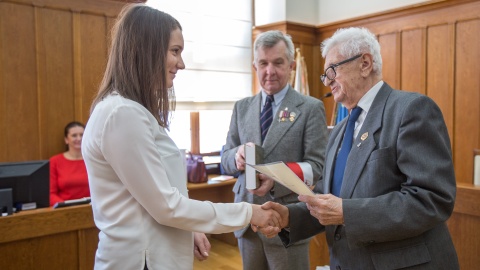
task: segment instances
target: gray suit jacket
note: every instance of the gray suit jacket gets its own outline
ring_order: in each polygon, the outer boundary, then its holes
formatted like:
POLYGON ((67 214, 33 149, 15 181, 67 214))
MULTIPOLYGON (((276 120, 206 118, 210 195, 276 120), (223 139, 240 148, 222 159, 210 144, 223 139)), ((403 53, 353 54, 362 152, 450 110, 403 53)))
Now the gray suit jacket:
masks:
MULTIPOLYGON (((325 230, 330 253, 330 267, 340 266, 345 269, 458 269, 458 259, 446 223, 453 210, 456 191, 456 185, 449 136, 441 111, 431 99, 420 94, 394 90, 385 83, 378 93, 355 140, 346 165, 345 174, 340 195, 343 199, 344 226, 322 226, 317 219, 311 216, 303 203, 288 206, 290 211, 290 233, 282 232, 281 237, 286 245, 311 236, 325 230)), ((334 127, 327 146, 324 179, 316 184, 315 191, 319 193, 330 193, 334 162, 346 124, 346 119, 334 127)))
MULTIPOLYGON (((235 162, 235 154, 240 146, 248 142, 252 142, 264 148, 264 163, 277 161, 292 162, 308 162, 312 167, 315 180, 320 179, 323 168, 325 148, 327 141, 327 129, 323 102, 314 98, 300 94, 290 87, 274 117, 274 118, 262 146, 260 128, 261 93, 254 96, 242 99, 235 104, 226 143, 222 157, 221 163, 225 171, 230 174, 238 173, 235 162), (278 121, 278 113, 286 108, 296 114, 294 121, 278 121)), ((273 193, 262 197, 256 196, 248 192, 245 187, 245 173, 242 171, 233 189, 235 196, 235 202, 245 201, 250 203, 261 204, 267 201, 273 201, 283 204, 298 202, 297 195, 279 184, 275 184, 273 193)), ((247 228, 235 232, 237 237, 241 237, 247 228)))

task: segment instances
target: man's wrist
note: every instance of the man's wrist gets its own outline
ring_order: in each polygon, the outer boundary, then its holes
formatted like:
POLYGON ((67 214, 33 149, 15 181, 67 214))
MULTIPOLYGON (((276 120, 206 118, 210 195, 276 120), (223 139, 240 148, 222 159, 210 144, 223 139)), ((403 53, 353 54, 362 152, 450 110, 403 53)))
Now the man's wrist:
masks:
POLYGON ((274 196, 275 188, 275 182, 273 182, 273 184, 270 190, 271 191, 269 191, 271 196, 274 196))

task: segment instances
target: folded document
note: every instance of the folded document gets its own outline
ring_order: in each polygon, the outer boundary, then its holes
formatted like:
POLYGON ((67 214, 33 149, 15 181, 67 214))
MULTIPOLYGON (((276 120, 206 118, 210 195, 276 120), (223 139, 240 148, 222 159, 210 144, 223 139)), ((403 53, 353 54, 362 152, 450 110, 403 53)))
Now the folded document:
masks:
POLYGON ((246 163, 248 166, 252 167, 259 172, 268 176, 292 191, 300 195, 314 195, 313 191, 283 162, 282 161, 265 164, 261 164, 255 165, 246 163))

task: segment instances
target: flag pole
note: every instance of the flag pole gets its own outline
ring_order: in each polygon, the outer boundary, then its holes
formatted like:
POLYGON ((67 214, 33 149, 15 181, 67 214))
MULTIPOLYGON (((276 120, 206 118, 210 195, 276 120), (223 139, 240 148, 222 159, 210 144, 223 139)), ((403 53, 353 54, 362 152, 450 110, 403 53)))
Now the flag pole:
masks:
POLYGON ((302 86, 303 88, 302 81, 303 72, 302 68, 301 57, 300 48, 296 48, 296 62, 295 71, 296 69, 294 83, 293 88, 300 93, 302 93, 302 86))

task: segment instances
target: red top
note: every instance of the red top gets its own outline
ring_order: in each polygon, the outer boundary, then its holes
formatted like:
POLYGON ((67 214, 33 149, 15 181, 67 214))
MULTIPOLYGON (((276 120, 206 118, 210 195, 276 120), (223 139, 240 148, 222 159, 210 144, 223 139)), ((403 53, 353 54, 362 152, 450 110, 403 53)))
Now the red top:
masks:
POLYGON ((90 197, 87 173, 85 164, 83 160, 67 160, 62 153, 54 156, 50 158, 50 205, 52 206, 58 202, 62 202, 66 200, 79 199, 85 197, 90 197))

